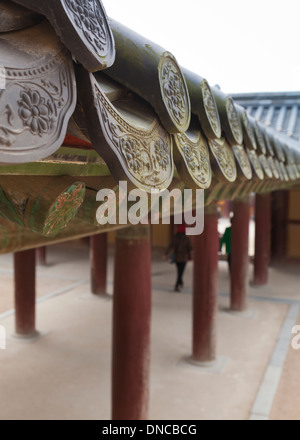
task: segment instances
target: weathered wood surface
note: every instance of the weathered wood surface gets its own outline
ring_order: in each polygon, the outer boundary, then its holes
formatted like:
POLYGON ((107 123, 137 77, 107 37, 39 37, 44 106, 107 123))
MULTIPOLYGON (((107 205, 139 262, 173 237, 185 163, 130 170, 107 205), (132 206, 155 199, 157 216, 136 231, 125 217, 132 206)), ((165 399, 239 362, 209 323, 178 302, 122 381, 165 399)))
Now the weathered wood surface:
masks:
POLYGON ((94 149, 79 148, 75 146, 70 147, 62 145, 57 151, 46 158, 38 161, 22 164, 0 166, 0 175, 28 175, 45 176, 49 175, 56 176, 68 175, 73 176, 109 176, 110 173, 106 164, 104 161, 94 149))
POLYGON ((35 319, 36 281, 36 265, 35 250, 32 249, 21 252, 14 252, 14 291, 15 313, 15 336, 19 338, 32 338, 38 335, 35 326, 35 319))
POLYGON ((106 13, 101 0, 13 0, 30 9, 46 16, 62 41, 70 51, 77 61, 83 65, 88 71, 95 71, 104 69, 113 64, 115 56, 114 40, 108 23, 106 13))
POLYGON ((30 162, 47 157, 60 147, 66 133, 68 121, 75 107, 76 101, 76 92, 75 77, 71 57, 49 24, 45 21, 38 25, 18 31, 0 34, 0 43, 1 65, 5 70, 4 87, 0 92, 0 163, 19 163, 30 162))
POLYGON ((113 66, 106 70, 105 73, 117 81, 129 88, 150 103, 159 116, 162 123, 166 129, 172 134, 185 132, 189 126, 190 118, 190 100, 184 77, 178 64, 174 56, 161 47, 138 34, 114 20, 110 19, 109 22, 114 36, 116 47, 116 58, 113 66))
POLYGON ((148 415, 150 360, 151 318, 151 251, 150 228, 146 226, 139 226, 121 231, 116 235, 113 305, 113 330, 112 369, 112 420, 146 420, 148 415))
POLYGON ((89 236, 104 231, 113 230, 124 226, 109 224, 101 226, 96 222, 96 212, 101 203, 96 201, 97 191, 102 188, 116 188, 116 183, 112 177, 86 177, 82 178, 60 177, 40 177, 6 176, 0 178, 6 189, 0 191, 0 253, 5 253, 29 249, 63 241, 89 236), (84 200, 79 199, 80 194, 72 198, 72 193, 68 193, 69 200, 64 200, 62 206, 55 204, 55 195, 58 200, 60 195, 67 192, 61 189, 79 180, 87 188, 84 200), (46 231, 41 220, 49 218, 49 210, 52 200, 55 209, 50 214, 57 213, 55 230, 49 230, 49 223, 44 221, 46 231), (43 195, 50 200, 46 203, 41 199, 43 195), (36 193, 40 193, 38 199, 33 199, 36 193), (36 230, 37 222, 40 227, 36 230), (51 233, 42 235, 47 231, 51 233), (60 179, 65 182, 59 183, 60 179), (78 206, 78 199, 81 204, 78 206), (71 219, 70 214, 74 214, 71 219), (42 192, 43 188, 47 191, 42 192))
MULTIPOLYGON (((100 227, 96 227, 76 218, 74 220, 67 228, 53 237, 46 237, 32 231, 28 228, 23 227, 4 219, 0 218, 0 252, 1 254, 19 251, 22 250, 35 248, 41 246, 67 241, 74 240, 78 238, 87 237, 100 232, 100 227)), ((106 231, 124 228, 124 225, 106 225, 101 227, 101 231, 106 231)))
POLYGON ((5 211, 1 209, 1 213, 5 212, 5 218, 22 226, 30 228, 34 232, 47 236, 54 236, 67 226, 76 214, 83 202, 85 194, 85 184, 70 177, 49 178, 43 178, 16 176, 6 176, 0 178, 1 195, 0 206, 4 206, 5 211))
POLYGON ((214 213, 211 208, 205 210, 204 223, 204 233, 195 237, 193 284, 193 298, 192 351, 191 362, 210 362, 216 360, 216 345, 218 297, 218 252, 219 248, 218 225, 218 215, 215 207, 214 213))
MULTIPOLYGON (((118 223, 114 224, 108 224, 100 226, 96 221, 96 212, 101 203, 96 201, 96 195, 98 190, 102 188, 116 188, 116 182, 110 176, 106 177, 86 177, 80 178, 88 189, 86 196, 81 206, 72 220, 66 227, 55 235, 50 235, 45 236, 41 234, 41 227, 38 233, 29 229, 32 225, 28 220, 24 221, 24 216, 19 214, 25 211, 23 206, 12 201, 2 189, 1 196, 0 205, 0 253, 12 252, 42 246, 53 243, 89 236, 101 232, 118 229, 125 226, 118 223)), ((214 183, 210 186, 209 190, 205 190, 205 205, 212 204, 215 200, 228 199, 234 199, 238 197, 249 195, 251 191, 255 190, 255 182, 251 181, 241 183, 230 183, 224 184, 224 182, 214 183)), ((178 179, 174 178, 170 186, 170 190, 177 187, 183 189, 185 185, 178 179)), ((35 177, 35 184, 30 188, 42 188, 44 178, 40 177, 35 177)), ((23 176, 18 176, 19 183, 18 188, 29 188, 23 176)), ((276 187, 287 188, 290 182, 281 181, 276 183, 276 187)), ((6 176, 2 178, 7 185, 16 187, 16 183, 9 182, 6 176)), ((270 192, 275 188, 270 185, 262 192, 270 192)), ((13 191, 13 196, 18 197, 19 191, 13 191)), ((53 178, 54 190, 56 185, 57 178, 53 178)), ((264 180, 256 183, 261 185, 265 183, 264 180)), ((33 212, 28 210, 28 207, 25 212, 33 212)), ((15 176, 9 177, 15 179, 15 176)), ((217 182, 215 178, 213 182, 217 182)))

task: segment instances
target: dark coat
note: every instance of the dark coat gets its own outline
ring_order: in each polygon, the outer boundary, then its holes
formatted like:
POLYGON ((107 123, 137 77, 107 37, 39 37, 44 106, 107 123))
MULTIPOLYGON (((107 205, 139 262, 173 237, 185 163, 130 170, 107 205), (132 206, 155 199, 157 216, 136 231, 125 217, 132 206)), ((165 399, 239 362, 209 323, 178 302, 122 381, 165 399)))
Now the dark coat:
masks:
POLYGON ((167 256, 174 254, 175 263, 176 262, 187 262, 191 257, 192 246, 189 237, 184 234, 180 233, 178 233, 173 237, 172 241, 168 247, 166 253, 167 256))

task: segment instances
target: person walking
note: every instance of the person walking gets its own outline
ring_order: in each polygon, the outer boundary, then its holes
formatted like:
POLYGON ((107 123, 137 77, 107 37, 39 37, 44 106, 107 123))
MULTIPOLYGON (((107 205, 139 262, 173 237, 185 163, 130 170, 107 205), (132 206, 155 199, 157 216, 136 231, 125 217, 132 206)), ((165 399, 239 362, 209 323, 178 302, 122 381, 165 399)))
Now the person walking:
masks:
POLYGON ((186 225, 178 225, 177 232, 174 236, 165 253, 165 258, 169 258, 170 262, 175 262, 177 269, 177 278, 175 286, 173 291, 179 292, 183 285, 183 276, 187 262, 191 259, 191 255, 192 247, 190 239, 186 234, 186 225))
POLYGON ((230 273, 231 269, 231 232, 232 224, 225 229, 225 231, 220 241, 220 249, 222 252, 222 248, 225 243, 225 251, 227 255, 227 259, 229 270, 230 273))

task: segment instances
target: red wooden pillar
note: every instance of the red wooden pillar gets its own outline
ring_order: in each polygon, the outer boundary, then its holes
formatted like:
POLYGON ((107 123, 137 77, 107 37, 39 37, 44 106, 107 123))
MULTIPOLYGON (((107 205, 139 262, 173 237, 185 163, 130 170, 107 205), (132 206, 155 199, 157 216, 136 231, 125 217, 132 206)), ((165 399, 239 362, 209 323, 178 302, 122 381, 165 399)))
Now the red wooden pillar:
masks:
POLYGON ((100 295, 106 295, 107 277, 107 233, 101 233, 90 237, 90 253, 91 275, 91 290, 93 294, 100 295))
POLYGON ((249 199, 248 198, 244 200, 235 200, 233 204, 233 213, 231 235, 231 303, 230 308, 234 311, 244 311, 247 307, 248 285, 249 248, 248 242, 249 240, 249 231, 250 209, 249 199))
POLYGON ((116 231, 113 309, 113 349, 112 372, 112 420, 138 420, 147 419, 149 391, 150 336, 151 300, 151 252, 149 227, 140 225, 116 231))
POLYGON ((272 192, 272 215, 271 242, 271 255, 273 259, 283 259, 286 255, 287 226, 288 200, 288 192, 283 190, 272 192))
POLYGON ((206 210, 204 218, 204 230, 202 234, 194 237, 194 262, 193 285, 193 332, 192 355, 192 360, 202 362, 213 361, 216 357, 216 325, 218 285, 218 251, 219 247, 218 226, 218 215, 215 208, 209 210, 211 211, 206 210))
POLYGON ((42 266, 46 266, 46 246, 44 246, 36 248, 36 254, 37 264, 42 266))
POLYGON ((254 269, 254 285, 263 285, 268 283, 268 268, 270 256, 270 243, 271 221, 271 193, 267 194, 256 194, 255 211, 255 246, 254 269))
POLYGON ((30 337, 37 334, 35 327, 35 249, 31 249, 14 253, 14 271, 15 291, 14 289, 15 297, 15 330, 16 336, 25 336, 30 337))

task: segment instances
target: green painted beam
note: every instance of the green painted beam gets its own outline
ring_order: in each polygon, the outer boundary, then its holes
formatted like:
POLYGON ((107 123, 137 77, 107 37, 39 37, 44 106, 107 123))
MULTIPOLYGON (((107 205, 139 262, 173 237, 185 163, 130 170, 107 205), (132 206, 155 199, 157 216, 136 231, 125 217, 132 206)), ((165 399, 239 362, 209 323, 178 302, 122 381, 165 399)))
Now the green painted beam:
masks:
POLYGON ((12 165, 4 165, 0 166, 0 175, 24 175, 28 176, 32 175, 55 176, 63 175, 76 176, 109 176, 110 174, 107 166, 103 160, 94 149, 90 149, 78 148, 62 146, 57 152, 46 159, 24 164, 12 165))

